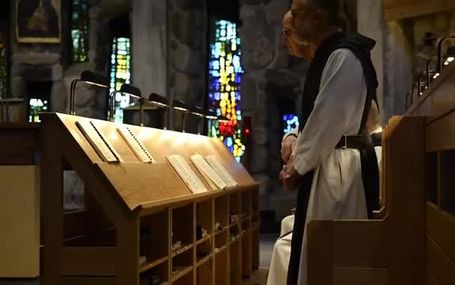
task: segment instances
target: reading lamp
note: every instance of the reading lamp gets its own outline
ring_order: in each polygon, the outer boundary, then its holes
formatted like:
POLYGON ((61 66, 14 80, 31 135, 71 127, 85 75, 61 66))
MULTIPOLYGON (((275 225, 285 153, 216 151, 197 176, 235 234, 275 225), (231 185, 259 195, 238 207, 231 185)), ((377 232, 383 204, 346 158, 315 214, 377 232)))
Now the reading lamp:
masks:
POLYGON ((165 130, 167 129, 167 125, 168 107, 168 101, 166 97, 159 95, 155 93, 151 93, 149 96, 149 102, 156 106, 157 106, 164 109, 165 111, 163 118, 163 129, 165 130))
MULTIPOLYGON (((448 48, 446 56, 441 58, 441 64, 444 60, 443 66, 447 66, 452 63, 455 59, 455 46, 451 46, 453 47, 448 48)), ((426 61, 426 84, 427 88, 430 85, 431 81, 431 73, 430 66, 433 61, 437 59, 439 63, 439 58, 437 57, 432 57, 426 61)), ((432 79, 436 79, 440 75, 440 71, 435 73, 432 79)))
POLYGON ((81 73, 80 79, 76 79, 71 82, 70 89, 70 109, 69 111, 71 115, 75 115, 75 93, 76 87, 78 82, 82 82, 86 84, 95 86, 103 88, 108 88, 109 84, 109 83, 108 79, 104 76, 87 70, 81 73))
POLYGON ((113 96, 117 93, 121 93, 129 96, 138 100, 139 104, 140 112, 140 126, 143 126, 144 120, 144 111, 143 109, 144 99, 142 96, 140 89, 134 86, 124 83, 118 91, 115 91, 111 93, 110 98, 111 96, 110 116, 110 120, 114 119, 113 118, 115 102, 115 96, 113 96))
MULTIPOLYGON (((437 48, 437 60, 438 58, 437 72, 440 74, 443 68, 442 55, 442 46, 445 41, 449 39, 454 39, 455 37, 455 35, 451 35, 453 36, 450 36, 442 38, 438 41, 437 48)), ((447 53, 449 57, 449 51, 453 51, 450 47, 447 52, 447 53)), ((453 62, 453 59, 452 60, 453 62)))
POLYGON ((205 116, 204 116, 202 108, 198 106, 196 106, 191 110, 191 114, 197 117, 198 134, 199 136, 202 132, 202 128, 204 119, 205 116))
POLYGON ((185 132, 186 119, 186 115, 188 112, 188 108, 186 104, 183 101, 175 99, 173 102, 172 106, 174 110, 177 110, 183 113, 182 124, 182 132, 185 132))

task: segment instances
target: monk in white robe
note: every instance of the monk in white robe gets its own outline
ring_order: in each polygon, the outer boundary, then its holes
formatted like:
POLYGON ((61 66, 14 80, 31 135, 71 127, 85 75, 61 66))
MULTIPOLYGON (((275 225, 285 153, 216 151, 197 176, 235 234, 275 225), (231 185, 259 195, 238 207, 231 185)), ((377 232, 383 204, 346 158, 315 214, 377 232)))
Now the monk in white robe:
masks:
MULTIPOLYGON (((367 100, 367 87, 366 74, 361 61, 350 48, 339 48, 330 53, 320 76, 319 86, 312 110, 307 119, 304 127, 293 146, 292 154, 280 177, 286 187, 291 189, 297 186, 300 178, 311 171, 314 171, 304 227, 312 220, 353 219, 368 219, 368 213, 365 192, 362 177, 360 151, 354 148, 336 148, 343 136, 359 136, 367 100)), ((298 34, 316 47, 336 33, 338 29, 333 24, 330 12, 319 0, 294 0, 291 11, 293 18, 293 24, 298 34), (311 20, 305 20, 300 14, 304 14, 311 20)), ((306 229, 303 239, 297 285, 307 285, 306 229)), ((286 283, 284 282, 268 283, 278 285, 286 283)))

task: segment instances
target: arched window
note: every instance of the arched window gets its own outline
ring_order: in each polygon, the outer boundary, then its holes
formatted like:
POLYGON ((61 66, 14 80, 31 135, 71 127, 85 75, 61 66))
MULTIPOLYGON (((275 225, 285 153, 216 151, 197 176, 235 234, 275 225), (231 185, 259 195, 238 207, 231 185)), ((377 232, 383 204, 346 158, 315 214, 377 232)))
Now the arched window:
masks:
POLYGON ((226 117, 226 122, 217 120, 209 124, 209 136, 217 137, 221 139, 239 162, 245 151, 241 125, 242 115, 240 108, 240 102, 241 98, 240 87, 243 71, 240 61, 241 56, 240 41, 237 24, 233 22, 225 20, 214 20, 212 23, 212 32, 210 44, 209 67, 208 106, 209 110, 214 111, 220 116, 226 117))
MULTIPOLYGON (((123 83, 130 83, 131 75, 131 49, 130 38, 126 37, 114 37, 112 43, 111 63, 110 80, 110 93, 114 92, 115 90, 119 90, 123 83)), ((120 93, 115 93, 115 99, 114 114, 115 122, 123 123, 123 108, 127 107, 130 103, 130 96, 120 93)))
POLYGON ((88 61, 89 39, 89 11, 88 0, 72 0, 71 21, 71 63, 80 63, 88 61))

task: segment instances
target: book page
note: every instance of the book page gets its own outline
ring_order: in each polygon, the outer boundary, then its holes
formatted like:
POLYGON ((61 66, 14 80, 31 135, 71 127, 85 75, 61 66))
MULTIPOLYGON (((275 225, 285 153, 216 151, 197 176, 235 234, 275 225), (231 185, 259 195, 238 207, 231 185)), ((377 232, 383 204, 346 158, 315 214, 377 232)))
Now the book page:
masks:
POLYGON ((206 157, 206 159, 208 163, 217 174, 223 179, 227 186, 228 187, 232 187, 237 185, 237 183, 234 179, 229 173, 226 169, 221 163, 215 155, 211 155, 206 157))
POLYGON ((107 140, 103 135, 96 127, 93 122, 89 121, 79 121, 75 123, 81 131, 92 146, 98 154, 104 161, 109 162, 119 162, 119 157, 107 140))
POLYGON ((194 155, 190 157, 192 161, 196 167, 201 173, 202 174, 210 179, 219 189, 223 189, 227 187, 226 183, 224 181, 210 166, 207 162, 201 155, 197 154, 194 155))
POLYGON ((181 155, 171 155, 166 157, 168 160, 179 175, 187 185, 192 192, 196 194, 199 193, 206 192, 207 190, 204 185, 196 175, 181 155))
POLYGON ((125 126, 122 126, 117 128, 117 130, 121 136, 139 160, 145 163, 150 163, 154 162, 154 160, 152 156, 145 147, 137 138, 129 128, 125 126))

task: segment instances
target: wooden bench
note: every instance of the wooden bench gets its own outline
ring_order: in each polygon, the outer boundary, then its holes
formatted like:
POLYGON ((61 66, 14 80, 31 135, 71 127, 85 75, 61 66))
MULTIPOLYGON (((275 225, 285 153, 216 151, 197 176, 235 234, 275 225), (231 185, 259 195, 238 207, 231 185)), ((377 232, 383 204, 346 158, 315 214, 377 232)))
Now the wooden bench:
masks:
POLYGON ((384 130, 383 143, 383 165, 381 193, 385 202, 384 215, 382 219, 375 220, 351 221, 312 221, 308 227, 308 285, 345 285, 398 285, 409 284, 450 285, 455 284, 455 99, 454 93, 455 81, 455 64, 445 69, 439 78, 435 80, 425 94, 417 99, 405 116, 391 118, 384 130))

